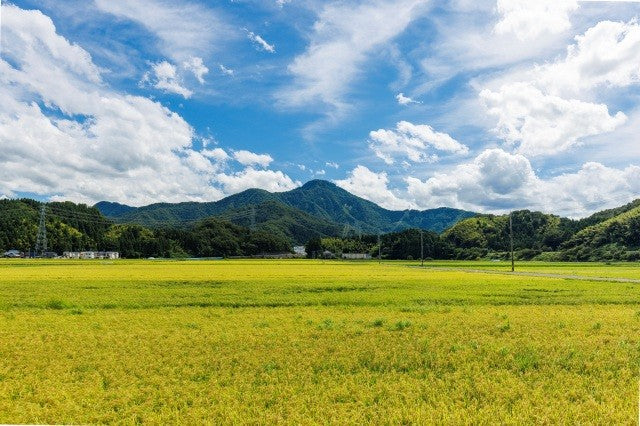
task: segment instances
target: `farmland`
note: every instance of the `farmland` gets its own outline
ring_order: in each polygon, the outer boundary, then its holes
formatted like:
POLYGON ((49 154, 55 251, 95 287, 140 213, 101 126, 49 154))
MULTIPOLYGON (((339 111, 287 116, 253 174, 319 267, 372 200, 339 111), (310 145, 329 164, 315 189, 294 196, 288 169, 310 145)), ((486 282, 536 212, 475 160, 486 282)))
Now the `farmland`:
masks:
POLYGON ((508 275, 506 262, 428 262, 423 270, 416 262, 258 261, 50 261, 8 260, 0 261, 0 423, 178 423, 420 423, 605 423, 634 424, 637 419, 640 354, 640 284, 620 279, 640 280, 640 268, 634 265, 531 263, 518 265, 518 271, 559 276, 508 275), (615 281, 594 281, 605 276, 615 281))

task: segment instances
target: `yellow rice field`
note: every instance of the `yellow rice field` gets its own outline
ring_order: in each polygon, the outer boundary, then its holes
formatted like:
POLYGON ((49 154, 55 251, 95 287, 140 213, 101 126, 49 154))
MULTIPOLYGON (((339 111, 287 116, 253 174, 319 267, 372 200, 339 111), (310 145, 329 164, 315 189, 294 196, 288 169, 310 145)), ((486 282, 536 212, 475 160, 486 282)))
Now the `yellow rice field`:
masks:
POLYGON ((0 423, 41 423, 390 424, 532 424, 635 424, 638 420, 638 393, 640 358, 640 283, 591 281, 589 277, 640 278, 635 265, 526 264, 523 270, 577 274, 586 278, 574 279, 470 272, 479 269, 504 273, 508 265, 469 263, 427 264, 452 270, 416 268, 416 263, 289 261, 0 261, 0 423))

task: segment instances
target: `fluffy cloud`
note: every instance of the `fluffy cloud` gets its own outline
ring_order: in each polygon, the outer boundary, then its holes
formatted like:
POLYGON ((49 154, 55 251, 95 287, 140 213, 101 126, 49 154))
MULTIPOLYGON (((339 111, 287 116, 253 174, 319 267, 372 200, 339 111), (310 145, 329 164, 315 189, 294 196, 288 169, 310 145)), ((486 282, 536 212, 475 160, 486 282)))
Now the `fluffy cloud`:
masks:
POLYGON ((371 2, 362 2, 356 5, 342 2, 332 2, 324 6, 313 28, 308 48, 291 63, 288 68, 294 79, 293 87, 283 91, 278 95, 281 102, 288 106, 301 106, 311 103, 324 103, 341 111, 345 106, 343 97, 348 90, 350 84, 357 76, 362 65, 366 62, 368 55, 404 31, 411 22, 419 16, 420 7, 426 4, 426 0, 378 0, 371 2))
POLYGON ((456 154, 468 154, 468 148, 445 133, 437 132, 431 127, 427 125, 416 125, 406 121, 402 121, 396 124, 396 130, 389 130, 381 129, 370 132, 370 148, 382 159, 388 164, 393 164, 396 157, 404 157, 413 162, 432 162, 437 160, 437 156, 428 152, 429 148, 444 152, 456 154))
MULTIPOLYGON (((4 90, 0 91, 0 194, 9 195, 19 191, 89 202, 106 199, 137 205, 160 201, 215 200, 239 185, 229 183, 233 179, 257 174, 251 168, 238 173, 224 173, 223 166, 229 155, 221 149, 194 150, 194 130, 178 115, 158 103, 143 97, 127 95, 112 90, 102 81, 100 71, 93 63, 88 53, 59 35, 50 19, 38 11, 26 11, 14 6, 3 6, 3 56, 0 60, 0 83, 4 90)), ((280 172, 263 170, 263 175, 270 173, 279 179, 280 185, 291 185, 290 180, 280 172)), ((255 183, 271 188, 275 185, 255 178, 255 183)))
POLYGON ((575 39, 576 43, 568 47, 566 57, 553 63, 536 68, 532 76, 538 85, 556 94, 568 93, 572 95, 600 86, 617 87, 623 87, 640 82, 640 26, 636 20, 627 23, 606 21, 600 22, 575 39))
POLYGON ((525 41, 532 40, 546 33, 556 34, 566 31, 571 27, 569 15, 579 7, 577 0, 498 0, 496 8, 500 18, 499 22, 495 25, 494 30, 497 34, 513 34, 519 39, 525 41))
POLYGON ((542 61, 550 55, 554 56, 560 53, 557 46, 562 46, 570 35, 570 31, 552 32, 545 28, 544 22, 532 20, 520 29, 515 25, 516 17, 511 12, 515 13, 520 9, 524 10, 523 16, 526 21, 536 13, 526 11, 527 6, 537 10, 551 0, 505 0, 500 2, 501 8, 499 10, 496 0, 456 0, 447 3, 447 13, 438 18, 438 31, 433 42, 425 52, 421 64, 429 79, 411 91, 417 96, 426 93, 457 75, 463 75, 472 70, 477 75, 480 70, 493 72, 515 65, 521 65, 527 61, 542 61), (524 40, 514 35, 514 31, 520 33, 522 37, 527 37, 529 27, 536 34, 538 26, 544 30, 533 38, 524 40))
POLYGON ((141 82, 141 85, 149 84, 156 88, 165 92, 166 93, 172 93, 181 95, 186 99, 192 96, 193 92, 183 86, 182 81, 178 74, 175 66, 166 61, 163 61, 152 65, 152 70, 145 73, 141 82))
POLYGON ((478 211, 500 212, 525 208, 576 217, 582 217, 600 209, 617 206, 634 198, 640 190, 640 167, 632 166, 622 169, 614 169, 595 162, 586 163, 578 172, 564 174, 547 179, 542 179, 536 175, 528 159, 519 154, 511 154, 499 149, 491 149, 483 152, 471 162, 460 164, 453 171, 438 174, 424 181, 414 178, 407 178, 407 191, 411 202, 422 208, 441 206, 453 206, 478 211))
MULTIPOLYGON (((453 75, 469 70, 487 70, 492 71, 509 66, 520 66, 526 61, 543 62, 562 53, 560 48, 572 38, 571 21, 579 28, 589 20, 614 15, 618 11, 627 11, 627 16, 637 16, 638 7, 630 6, 623 7, 623 3, 638 3, 638 0, 624 1, 614 0, 615 8, 600 0, 498 0, 454 0, 448 7, 449 14, 439 18, 439 26, 442 30, 436 35, 436 39, 422 62, 422 66, 432 78, 424 85, 428 88, 438 83, 437 78, 447 82, 453 75), (593 3, 586 8, 585 3, 593 3)), ((414 94, 424 93, 427 89, 413 89, 414 94)))
POLYGON ((201 85, 205 83, 204 77, 210 70, 205 66, 202 58, 198 57, 192 57, 188 60, 183 62, 182 67, 186 70, 191 72, 196 78, 201 85))
POLYGON ((289 177, 280 171, 264 170, 257 170, 251 167, 249 167, 244 170, 233 174, 222 174, 217 177, 218 182, 223 186, 225 193, 235 193, 252 188, 260 188, 272 192, 280 192, 290 190, 300 186, 300 182, 294 181, 289 177))
POLYGON ((513 155, 498 149, 484 151, 470 163, 459 164, 451 173, 441 173, 436 175, 424 182, 414 178, 407 178, 408 193, 417 205, 434 207, 443 205, 486 210, 490 210, 498 208, 505 203, 514 204, 526 201, 521 195, 535 184, 535 176, 528 160, 520 155, 513 155))
POLYGON ((619 112, 611 116, 606 105, 566 99, 544 93, 530 83, 519 82, 502 85, 496 92, 486 89, 480 92, 480 96, 490 114, 498 119, 496 131, 509 145, 517 146, 518 152, 530 155, 547 155, 556 154, 575 146, 582 138, 612 131, 626 121, 626 114, 619 112))
POLYGON ((268 52, 271 53, 275 53, 275 46, 271 44, 270 44, 259 35, 256 34, 252 32, 247 32, 247 36, 256 46, 259 50, 263 50, 268 52))
POLYGON ((542 185, 541 195, 546 196, 546 207, 551 210, 571 216, 583 216, 605 208, 613 208, 637 198, 640 191, 640 167, 632 165, 622 169, 608 167, 596 162, 590 162, 583 165, 580 170, 575 173, 568 173, 553 178, 542 185))
POLYGON ((268 167, 273 160, 271 156, 267 154, 258 154, 245 150, 240 150, 238 151, 234 151, 233 154, 234 159, 243 165, 248 166, 253 166, 258 165, 264 167, 268 167))
POLYGON ((416 101, 411 98, 406 96, 402 93, 399 93, 396 97, 398 104, 402 105, 406 105, 413 104, 411 103, 417 104, 422 103, 417 101, 416 101))
POLYGON ((378 204, 383 207, 394 210, 399 210, 411 208, 412 204, 397 197, 388 187, 389 180, 386 172, 375 173, 363 165, 359 165, 352 170, 346 179, 334 181, 336 185, 358 196, 378 204))
POLYGON ((204 156, 213 160, 220 163, 224 162, 230 158, 230 157, 224 149, 220 148, 215 148, 213 149, 203 149, 200 153, 204 156))
POLYGON ((640 83, 640 26, 634 20, 629 23, 602 21, 575 38, 575 44, 570 45, 565 56, 549 63, 522 70, 509 72, 485 84, 485 88, 480 91, 480 97, 489 113, 498 119, 496 131, 509 145, 516 146, 519 152, 529 155, 551 155, 560 153, 576 146, 586 138, 612 132, 628 120, 623 112, 610 113, 607 105, 591 100, 597 97, 599 87, 620 88, 640 83))
POLYGON ((185 71, 191 73, 201 84, 205 84, 204 76, 210 71, 204 64, 202 58, 197 57, 193 57, 188 60, 181 63, 181 69, 167 61, 163 61, 151 65, 151 70, 145 73, 140 83, 142 86, 146 85, 150 85, 167 93, 172 93, 180 95, 187 99, 193 95, 194 92, 184 86, 183 77, 185 71))

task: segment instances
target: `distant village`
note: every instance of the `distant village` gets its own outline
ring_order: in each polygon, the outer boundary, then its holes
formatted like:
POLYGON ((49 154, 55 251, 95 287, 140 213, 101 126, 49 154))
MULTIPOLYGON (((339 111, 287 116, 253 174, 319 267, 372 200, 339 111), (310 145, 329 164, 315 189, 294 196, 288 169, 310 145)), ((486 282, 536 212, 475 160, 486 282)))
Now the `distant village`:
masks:
MULTIPOLYGON (((80 259, 84 260, 91 259, 110 259, 108 260, 120 259, 120 253, 116 251, 65 251, 60 255, 54 252, 45 252, 41 254, 37 254, 34 252, 27 253, 17 250, 8 250, 1 255, 6 258, 38 258, 61 259, 80 259)), ((313 258, 333 259, 340 258, 347 260, 367 260, 372 258, 370 254, 366 253, 347 253, 335 254, 329 251, 313 253, 313 258)), ((280 253, 249 256, 255 258, 293 258, 298 257, 303 258, 308 256, 304 246, 295 246, 292 253, 280 253)))
POLYGON ((36 255, 36 253, 26 253, 16 250, 11 250, 4 252, 3 257, 8 258, 36 258, 34 257, 57 259, 119 259, 120 255, 119 252, 113 251, 85 251, 75 252, 69 251, 63 252, 62 256, 61 256, 54 252, 45 252, 40 255, 36 255))

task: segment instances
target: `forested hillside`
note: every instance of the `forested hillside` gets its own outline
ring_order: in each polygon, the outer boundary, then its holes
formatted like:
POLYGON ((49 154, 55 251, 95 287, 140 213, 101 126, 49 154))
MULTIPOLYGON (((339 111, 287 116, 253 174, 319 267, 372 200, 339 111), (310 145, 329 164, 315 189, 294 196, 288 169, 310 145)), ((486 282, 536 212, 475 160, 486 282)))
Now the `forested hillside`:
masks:
MULTIPOLYGON (((528 259, 581 261, 592 260, 636 260, 640 258, 640 199, 624 206, 599 212, 581 220, 573 220, 539 212, 517 211, 512 213, 514 248, 518 258, 528 259)), ((457 258, 505 257, 509 247, 509 215, 481 215, 460 222, 442 234, 442 238, 453 247, 457 258)))
MULTIPOLYGON (((78 205, 70 202, 58 203, 54 202, 48 204, 47 208, 49 213, 46 225, 48 238, 48 247, 50 251, 60 252, 81 249, 95 249, 105 244, 105 235, 111 224, 97 209, 82 204, 78 205)), ((27 199, 19 200, 0 200, 0 249, 16 249, 26 252, 35 248, 39 214, 41 203, 27 199)))
MULTIPOLYGON (((473 258, 484 257, 491 253, 506 252, 510 250, 510 238, 509 215, 483 215, 461 221, 443 233, 441 237, 455 249, 457 258, 473 258)), ((571 237, 578 226, 575 221, 552 215, 524 210, 512 212, 512 219, 514 247, 521 257, 531 258, 543 252, 549 252, 556 251, 564 241, 571 237)))
POLYGON ((594 225, 585 228, 570 237, 567 241, 563 242, 560 259, 584 261, 595 260, 640 260, 640 205, 637 201, 628 206, 636 206, 638 207, 620 209, 620 213, 594 225))
MULTIPOLYGON (((291 242, 288 238, 263 230, 252 230, 217 219, 206 219, 178 229, 169 227, 154 229, 147 228, 137 224, 115 224, 103 216, 96 208, 68 202, 62 203, 48 203, 46 207, 46 226, 48 250, 60 254, 67 251, 106 250, 119 251, 123 257, 130 258, 151 257, 183 257, 240 256, 291 251, 291 242)), ((15 249, 27 253, 35 248, 41 203, 33 200, 23 199, 19 200, 0 200, 0 251, 15 249)))
MULTIPOLYGON (((313 180, 298 188, 287 192, 277 193, 270 193, 264 190, 252 189, 227 197, 217 202, 199 203, 192 202, 173 204, 163 203, 135 208, 107 202, 100 202, 95 206, 107 216, 118 222, 137 223, 147 226, 181 226, 206 217, 215 216, 226 218, 237 224, 246 224, 245 215, 237 215, 238 211, 245 212, 258 211, 267 208, 273 208, 286 215, 286 219, 277 224, 272 221, 265 227, 287 236, 298 242, 304 242, 313 234, 331 236, 344 236, 350 233, 362 234, 369 233, 384 233, 413 228, 418 228, 441 232, 464 218, 473 217, 475 213, 446 207, 422 211, 412 210, 396 211, 388 210, 352 194, 327 181, 313 180), (303 229, 291 224, 299 224, 302 217, 307 224, 313 223, 313 232, 309 232, 309 227, 304 224, 303 229)), ((255 224, 260 225, 265 221, 270 221, 272 215, 255 216, 255 224)))

